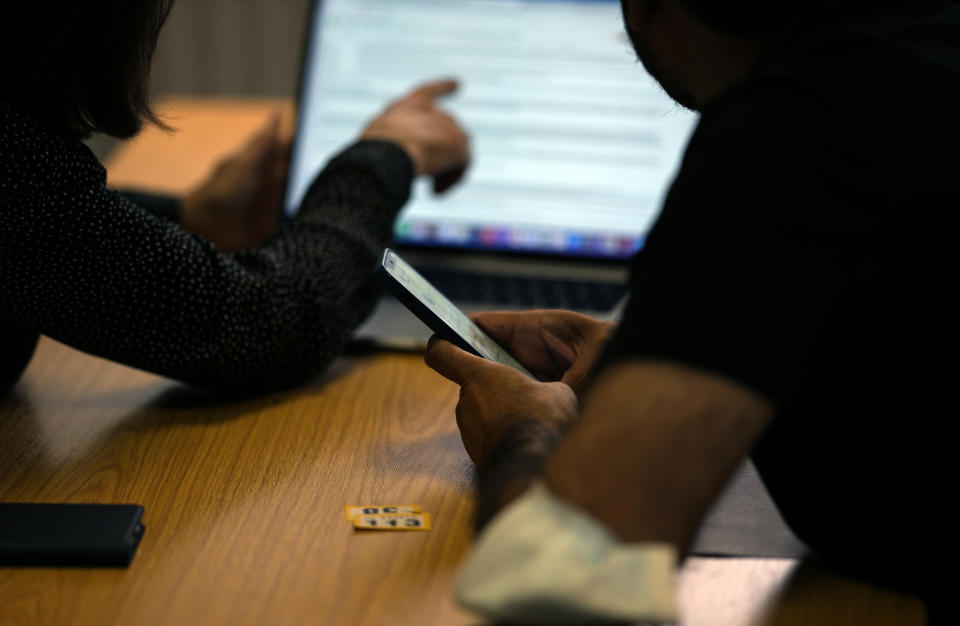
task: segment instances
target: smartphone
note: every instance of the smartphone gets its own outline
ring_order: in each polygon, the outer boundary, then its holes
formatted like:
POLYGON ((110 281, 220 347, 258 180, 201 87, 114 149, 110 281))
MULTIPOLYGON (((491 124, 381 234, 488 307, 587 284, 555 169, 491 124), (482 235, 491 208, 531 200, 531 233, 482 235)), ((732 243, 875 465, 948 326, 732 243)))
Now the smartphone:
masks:
POLYGON ((140 505, 33 503, 0 503, 0 566, 89 567, 126 567, 131 561, 145 531, 141 520, 144 510, 140 505))
POLYGON ((376 274, 387 290, 432 330, 438 336, 473 354, 518 370, 530 377, 536 379, 524 366, 476 325, 471 319, 390 248, 385 248, 376 269, 376 274))

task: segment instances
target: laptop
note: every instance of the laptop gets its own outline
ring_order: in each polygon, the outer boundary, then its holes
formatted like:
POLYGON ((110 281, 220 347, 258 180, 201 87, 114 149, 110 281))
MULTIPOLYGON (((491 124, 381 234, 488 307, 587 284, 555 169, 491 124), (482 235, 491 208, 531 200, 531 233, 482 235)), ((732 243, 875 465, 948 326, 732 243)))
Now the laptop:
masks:
MULTIPOLYGON (((329 159, 343 149, 387 103, 424 81, 453 76, 461 81, 460 92, 441 102, 471 133, 473 160, 464 180, 446 195, 434 196, 428 180, 417 180, 410 201, 396 221, 393 248, 465 311, 543 308, 566 308, 608 317, 625 298, 628 259, 639 249, 660 208, 697 117, 678 107, 637 63, 623 31, 619 0, 314 0, 301 77, 299 121, 285 203, 286 214, 294 215, 311 182, 329 159)), ((399 348, 421 348, 431 332, 388 295, 356 334, 356 339, 399 348)))

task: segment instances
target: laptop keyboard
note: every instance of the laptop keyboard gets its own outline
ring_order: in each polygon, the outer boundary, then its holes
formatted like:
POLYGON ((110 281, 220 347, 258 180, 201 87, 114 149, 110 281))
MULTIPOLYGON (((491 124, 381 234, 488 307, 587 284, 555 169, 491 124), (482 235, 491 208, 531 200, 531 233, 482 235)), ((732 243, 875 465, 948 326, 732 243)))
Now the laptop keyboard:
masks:
POLYGON ((597 282, 505 275, 474 274, 429 267, 420 269, 421 274, 452 301, 463 303, 499 304, 504 306, 530 308, 559 308, 586 311, 604 312, 612 309, 626 293, 627 286, 617 283, 597 282))

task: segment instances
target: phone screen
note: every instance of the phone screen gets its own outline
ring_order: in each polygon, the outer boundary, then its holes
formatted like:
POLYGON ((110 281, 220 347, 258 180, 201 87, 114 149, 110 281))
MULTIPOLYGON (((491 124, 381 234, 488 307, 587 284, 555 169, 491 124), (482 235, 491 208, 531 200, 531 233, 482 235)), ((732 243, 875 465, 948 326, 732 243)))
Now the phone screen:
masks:
MULTIPOLYGON (((392 250, 386 249, 382 257, 381 266, 392 279, 409 294, 432 312, 448 329, 452 331, 470 346, 481 356, 489 360, 515 368, 532 378, 536 378, 521 364, 482 330, 464 313, 392 250)), ((423 321, 432 327, 431 322, 421 317, 423 321)), ((442 329, 433 328, 436 333, 442 329)), ((397 298, 406 304, 403 298, 397 298)))

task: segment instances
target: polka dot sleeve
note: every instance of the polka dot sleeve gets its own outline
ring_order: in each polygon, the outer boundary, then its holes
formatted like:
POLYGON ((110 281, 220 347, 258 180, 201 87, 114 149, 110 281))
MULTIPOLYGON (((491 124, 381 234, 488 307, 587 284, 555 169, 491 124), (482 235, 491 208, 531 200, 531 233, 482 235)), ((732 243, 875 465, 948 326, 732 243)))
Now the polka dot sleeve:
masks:
POLYGON ((107 189, 105 170, 81 142, 53 135, 8 107, 0 108, 0 323, 5 326, 38 332, 88 352, 203 387, 230 390, 266 390, 295 385, 318 374, 348 342, 352 330, 371 312, 379 291, 371 275, 378 251, 389 241, 393 219, 408 197, 414 168, 402 149, 385 142, 360 142, 332 160, 311 187, 299 216, 260 248, 230 255, 221 254, 207 241, 134 204, 127 197, 107 189))

